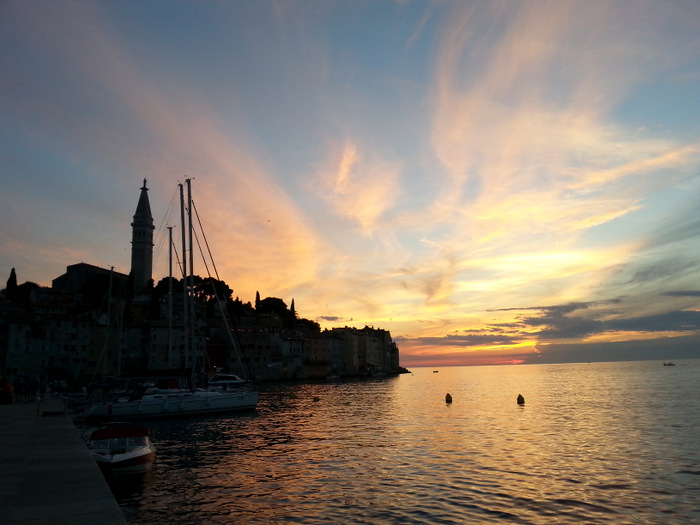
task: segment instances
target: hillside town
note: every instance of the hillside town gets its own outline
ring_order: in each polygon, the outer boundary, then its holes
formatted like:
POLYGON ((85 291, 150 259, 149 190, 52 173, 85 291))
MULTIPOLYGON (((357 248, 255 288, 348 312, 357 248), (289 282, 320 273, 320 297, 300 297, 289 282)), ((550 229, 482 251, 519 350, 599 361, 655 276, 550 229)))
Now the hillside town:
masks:
POLYGON ((179 279, 167 276, 154 285, 152 277, 154 227, 145 179, 132 222, 131 271, 129 275, 85 263, 72 264, 46 288, 31 282, 18 283, 16 270, 12 267, 5 289, 0 292, 0 369, 5 377, 34 379, 70 387, 114 376, 147 375, 168 370, 191 370, 197 378, 222 371, 262 381, 273 380, 336 378, 393 374, 401 372, 398 348, 388 331, 368 326, 322 329, 317 322, 298 317, 293 298, 289 307, 282 299, 257 295, 254 304, 232 297, 233 291, 224 281, 195 275, 179 279))

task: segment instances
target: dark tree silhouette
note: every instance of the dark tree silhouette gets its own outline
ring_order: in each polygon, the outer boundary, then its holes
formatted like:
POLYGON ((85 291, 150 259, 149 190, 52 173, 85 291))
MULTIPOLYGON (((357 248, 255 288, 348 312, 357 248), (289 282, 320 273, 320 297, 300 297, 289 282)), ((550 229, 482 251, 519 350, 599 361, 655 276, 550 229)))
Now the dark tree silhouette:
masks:
POLYGON ((18 289, 16 273, 14 266, 12 269, 6 285, 6 295, 9 301, 14 301, 17 299, 17 287, 18 289))
POLYGON ((230 300, 234 291, 223 281, 212 278, 209 279, 204 279, 195 286, 194 292, 196 297, 204 298, 206 300, 214 299, 218 296, 221 300, 230 300))
POLYGON ((29 304, 30 300, 31 291, 41 287, 36 283, 28 281, 16 287, 16 296, 15 301, 27 304, 29 304))
POLYGON ((311 320, 302 318, 296 321, 296 326, 300 329, 307 332, 314 333, 320 333, 321 329, 319 323, 311 320))
MULTIPOLYGON (((161 295, 161 296, 167 294, 169 291, 169 284, 170 278, 166 277, 160 280, 154 288, 154 291, 161 295)), ((177 279, 173 277, 172 282, 173 293, 177 293, 181 292, 182 288, 182 281, 177 279)))
POLYGON ((292 300, 286 323, 289 328, 291 328, 295 327, 297 319, 296 311, 295 310, 295 303, 293 298, 292 300))
POLYGON ((255 311, 250 302, 244 303, 237 297, 236 299, 228 303, 229 313, 234 318, 240 318, 247 315, 254 315, 255 311))
MULTIPOLYGON (((205 278, 195 275, 192 280, 194 284, 193 289, 194 297, 199 301, 207 302, 218 297, 223 300, 231 300, 233 290, 229 287, 225 281, 212 278, 205 278)), ((165 296, 169 291, 169 282, 170 278, 167 277, 160 280, 153 290, 161 296, 165 296)), ((174 294, 182 294, 182 281, 172 277, 172 288, 174 294)))
POLYGON ((283 318, 285 318, 288 312, 286 303, 281 299, 272 297, 269 297, 259 301, 259 308, 255 309, 260 313, 275 313, 279 315, 283 318))

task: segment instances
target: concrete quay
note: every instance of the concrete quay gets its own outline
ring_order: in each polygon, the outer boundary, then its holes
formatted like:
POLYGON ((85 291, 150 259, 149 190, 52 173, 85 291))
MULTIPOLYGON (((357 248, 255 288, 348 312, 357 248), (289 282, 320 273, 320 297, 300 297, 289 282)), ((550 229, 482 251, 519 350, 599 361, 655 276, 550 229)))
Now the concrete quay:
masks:
POLYGON ((0 406, 0 506, 0 524, 9 525, 125 525, 126 521, 99 468, 91 456, 80 432, 66 413, 63 400, 50 398, 37 403, 19 403, 0 406))

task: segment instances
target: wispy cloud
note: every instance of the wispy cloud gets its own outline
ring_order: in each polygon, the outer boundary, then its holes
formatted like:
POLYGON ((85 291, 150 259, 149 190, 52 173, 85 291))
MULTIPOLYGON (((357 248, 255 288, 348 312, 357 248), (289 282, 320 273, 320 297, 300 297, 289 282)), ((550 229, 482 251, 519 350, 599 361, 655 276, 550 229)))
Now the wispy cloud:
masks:
POLYGON ((617 19, 620 13, 601 2, 588 12, 572 11, 570 3, 520 4, 513 10, 485 13, 471 8, 457 9, 445 30, 436 70, 436 101, 431 143, 446 175, 444 192, 435 206, 446 211, 465 206, 492 231, 500 224, 514 233, 527 226, 546 230, 566 225, 581 229, 604 223, 637 209, 642 192, 636 183, 622 192, 616 187, 616 199, 610 199, 610 184, 625 176, 668 169, 688 162, 698 148, 644 139, 616 123, 611 111, 626 90, 631 90, 638 74, 629 64, 644 64, 644 46, 633 49, 620 46, 617 19), (493 29, 487 33, 476 31, 480 23, 493 29), (581 192, 586 192, 584 205, 581 192))
POLYGON ((348 140, 331 151, 327 164, 318 175, 321 190, 320 195, 325 201, 329 212, 338 214, 358 225, 364 234, 369 235, 375 231, 378 221, 384 213, 391 209, 400 196, 399 175, 398 163, 376 158, 369 158, 371 154, 363 153, 355 142, 348 140))
MULTIPOLYGON (((64 3, 10 3, 0 24, 13 48, 4 60, 2 109, 17 140, 1 160, 13 182, 28 176, 44 191, 30 194, 16 182, 7 185, 13 201, 3 209, 3 223, 17 224, 0 235, 3 251, 22 254, 26 265, 39 253, 55 263, 116 261, 128 272, 128 222, 142 178, 147 178, 159 235, 180 217, 167 203, 184 177, 194 177, 194 197, 222 276, 243 300, 252 300, 256 291, 294 301, 300 314, 330 325, 341 322, 388 327, 420 359, 441 349, 440 360, 497 358, 505 362, 533 353, 536 342, 631 337, 645 322, 661 327, 670 311, 688 326, 700 253, 695 213, 700 153, 692 104, 677 104, 664 90, 695 100, 699 43, 696 33, 699 8, 650 2, 507 2, 373 5, 373 29, 357 39, 352 24, 363 19, 364 6, 330 2, 321 8, 300 3, 245 5, 233 3, 202 10, 187 2, 176 6, 182 30, 201 35, 190 48, 174 38, 167 22, 147 31, 150 11, 133 24, 134 6, 64 3)), ((155 274, 165 275, 165 256, 161 250, 155 274)), ((670 336, 681 325, 657 331, 670 336)))

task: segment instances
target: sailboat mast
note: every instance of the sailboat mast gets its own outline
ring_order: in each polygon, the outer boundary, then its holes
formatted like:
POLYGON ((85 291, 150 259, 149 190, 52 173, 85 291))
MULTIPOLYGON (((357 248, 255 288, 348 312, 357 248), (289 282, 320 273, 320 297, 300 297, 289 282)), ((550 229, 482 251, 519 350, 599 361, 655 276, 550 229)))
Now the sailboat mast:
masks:
POLYGON ((117 370, 117 376, 121 376, 121 364, 122 356, 123 334, 123 324, 124 310, 124 306, 125 305, 121 304, 119 310, 119 321, 118 332, 119 336, 118 341, 118 347, 117 370))
POLYGON ((114 267, 112 265, 110 268, 110 274, 108 290, 107 307, 107 325, 105 339, 105 355, 103 363, 103 379, 104 381, 105 372, 107 365, 108 357, 110 353, 109 350, 109 342, 111 334, 111 307, 112 295, 113 275, 113 271, 114 267))
POLYGON ((184 188, 182 184, 179 184, 181 214, 182 246, 182 251, 183 255, 182 259, 183 279, 183 328, 185 333, 184 344, 184 352, 185 360, 189 355, 189 325, 188 321, 189 303, 188 285, 187 281, 186 242, 185 213, 184 188))
POLYGON ((195 317, 194 296, 194 292, 193 251, 193 237, 192 214, 191 179, 187 178, 185 181, 187 185, 187 200, 188 222, 189 252, 189 276, 190 298, 189 309, 190 307, 190 330, 191 342, 190 346, 192 354, 192 369, 194 370, 196 361, 197 349, 195 334, 195 327, 196 321, 195 317))
POLYGON ((173 227, 168 225, 169 237, 169 244, 168 261, 169 273, 168 304, 168 341, 167 362, 167 366, 169 367, 172 354, 173 332, 172 322, 173 310, 173 285, 172 262, 173 241, 172 232, 173 227))
MULTIPOLYGON (((193 214, 191 188, 191 179, 187 178, 185 181, 187 185, 187 199, 188 221, 189 251, 189 256, 190 262, 189 267, 190 277, 189 281, 190 291, 190 325, 192 361, 192 373, 194 374, 198 352, 198 348, 195 328, 196 324, 194 297, 194 283, 193 260, 194 249, 193 248, 193 233, 192 216, 193 214)), ((192 386, 194 387, 194 381, 192 386)))

